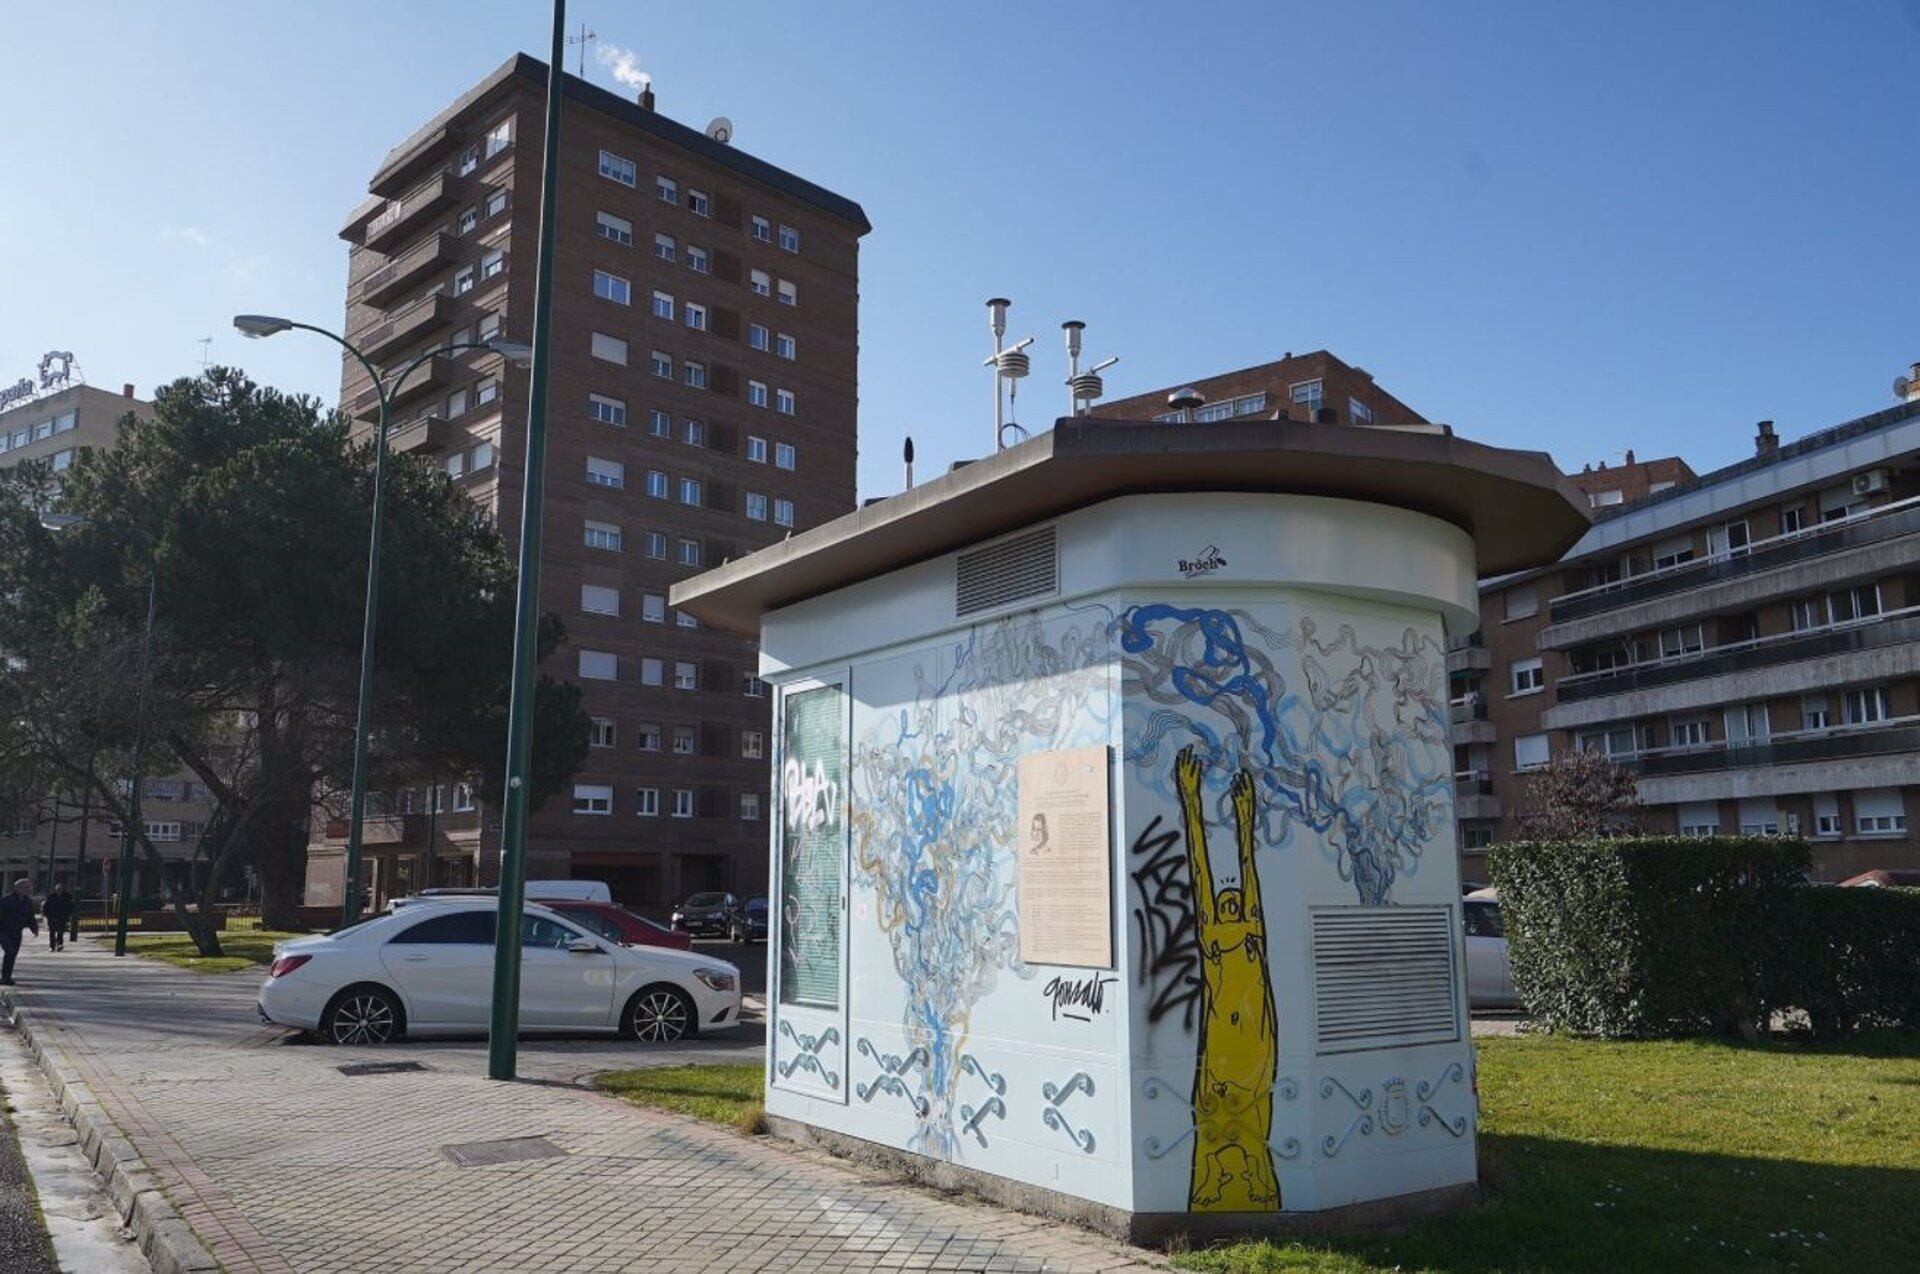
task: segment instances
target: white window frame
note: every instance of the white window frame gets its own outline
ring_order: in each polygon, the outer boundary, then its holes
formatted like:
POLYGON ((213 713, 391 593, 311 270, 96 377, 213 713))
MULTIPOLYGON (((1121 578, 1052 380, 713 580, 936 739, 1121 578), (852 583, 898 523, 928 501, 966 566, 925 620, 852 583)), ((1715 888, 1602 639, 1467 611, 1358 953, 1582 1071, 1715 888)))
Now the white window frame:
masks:
POLYGON ((572 812, 577 815, 592 816, 611 816, 614 795, 612 786, 607 784, 588 784, 576 783, 573 787, 573 803, 572 812))
POLYGON ((599 175, 631 189, 637 185, 637 168, 633 161, 603 149, 599 153, 599 175))

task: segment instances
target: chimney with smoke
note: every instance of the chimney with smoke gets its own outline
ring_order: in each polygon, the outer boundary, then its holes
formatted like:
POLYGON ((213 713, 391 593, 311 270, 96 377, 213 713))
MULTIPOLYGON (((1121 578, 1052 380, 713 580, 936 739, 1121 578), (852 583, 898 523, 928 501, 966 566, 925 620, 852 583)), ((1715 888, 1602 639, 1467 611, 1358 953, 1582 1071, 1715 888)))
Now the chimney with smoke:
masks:
POLYGON ((1770 420, 1763 420, 1758 423, 1755 441, 1755 456, 1767 456, 1776 453, 1779 447, 1779 441, 1774 430, 1774 422, 1770 420))

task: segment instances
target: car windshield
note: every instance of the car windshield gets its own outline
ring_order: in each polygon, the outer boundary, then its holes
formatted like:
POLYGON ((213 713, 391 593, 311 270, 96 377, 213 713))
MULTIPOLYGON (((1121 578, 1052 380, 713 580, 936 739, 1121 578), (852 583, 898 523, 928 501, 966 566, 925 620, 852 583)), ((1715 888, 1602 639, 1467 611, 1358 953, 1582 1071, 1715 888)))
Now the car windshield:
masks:
POLYGON ((694 894, 688 901, 687 906, 692 907, 710 907, 722 905, 727 897, 724 893, 716 892, 707 892, 694 894))
POLYGON ((766 899, 752 899, 745 906, 745 910, 750 914, 763 914, 767 911, 768 903, 766 899))
POLYGON ((623 941, 619 927, 613 920, 596 912, 584 909, 564 908, 557 908, 571 920, 605 939, 619 943, 623 941))

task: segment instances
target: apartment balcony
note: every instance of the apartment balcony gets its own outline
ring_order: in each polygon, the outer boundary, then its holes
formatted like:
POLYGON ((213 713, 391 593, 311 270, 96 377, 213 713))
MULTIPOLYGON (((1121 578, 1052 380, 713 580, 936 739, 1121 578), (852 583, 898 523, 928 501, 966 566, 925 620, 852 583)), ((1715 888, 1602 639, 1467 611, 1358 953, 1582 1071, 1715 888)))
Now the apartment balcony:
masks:
MULTIPOLYGON (((390 406, 395 412, 418 401, 430 392, 446 388, 460 376, 462 368, 453 355, 434 356, 411 371, 391 393, 390 406)), ((351 411, 355 419, 369 422, 378 420, 378 390, 370 385, 352 400, 351 411)))
POLYGON ((1451 740, 1456 745, 1491 743, 1495 742, 1495 730, 1489 721, 1486 701, 1477 695, 1451 701, 1449 705, 1449 716, 1451 740))
POLYGON ((433 217, 450 209, 457 204, 463 181, 443 172, 402 198, 390 202, 386 209, 366 224, 364 243, 367 248, 389 253, 404 241, 407 236, 424 226, 433 217))
POLYGON ((1758 768, 1799 762, 1832 760, 1920 752, 1920 718, 1909 717, 1868 724, 1778 734, 1763 740, 1691 748, 1648 750, 1619 759, 1639 774, 1648 776, 1692 773, 1715 770, 1758 768))
POLYGON ((1868 724, 1777 734, 1768 739, 1688 749, 1660 749, 1618 758, 1638 775, 1637 795, 1644 804, 1661 805, 1685 802, 1821 794, 1864 788, 1910 786, 1920 774, 1920 718, 1909 717, 1868 724))
POLYGON ((1482 769, 1456 772, 1454 777, 1455 799, 1455 816, 1457 820, 1495 820, 1501 817, 1502 809, 1500 801, 1493 793, 1491 775, 1482 769))
POLYGON ((1920 498, 1896 502, 1847 519, 1756 542, 1735 551, 1666 568, 1557 598, 1548 604, 1552 622, 1539 635, 1541 647, 1563 649, 1640 630, 1696 620, 1707 614, 1747 608, 1787 595, 1818 590, 1906 569, 1920 550, 1920 498))
POLYGON ((435 412, 430 412, 389 428, 389 448, 395 452, 419 451, 433 453, 445 450, 458 432, 452 424, 435 412))
POLYGON ((353 336, 354 343, 371 359, 377 362, 405 346, 414 344, 438 329, 450 324, 458 307, 455 301, 442 291, 421 298, 390 314, 380 322, 362 329, 353 336))
POLYGON ((1823 657, 1920 641, 1920 607, 1913 607, 1803 632, 1773 635, 1600 671, 1561 677, 1555 687, 1558 702, 1562 704, 1717 676, 1728 672, 1747 671, 1823 657))
POLYGON ((1472 643, 1450 649, 1446 653, 1446 670, 1449 675, 1457 675, 1471 671, 1489 671, 1491 667, 1491 654, 1483 645, 1472 643))
POLYGON ((418 244, 361 278, 351 289, 351 299, 358 303, 384 308, 392 300, 457 259, 459 245, 452 235, 442 232, 418 244))
POLYGON ((401 153, 393 155, 371 181, 368 188, 373 195, 390 198, 402 193, 422 175, 438 164, 444 162, 452 150, 470 137, 470 127, 464 123, 451 123, 427 132, 401 153))

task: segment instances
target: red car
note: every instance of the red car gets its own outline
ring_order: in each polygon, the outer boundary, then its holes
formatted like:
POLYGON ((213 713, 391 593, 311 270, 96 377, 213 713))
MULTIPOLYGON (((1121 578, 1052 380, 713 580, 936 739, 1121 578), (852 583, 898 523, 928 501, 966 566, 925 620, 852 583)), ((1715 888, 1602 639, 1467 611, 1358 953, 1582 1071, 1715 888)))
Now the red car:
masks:
POLYGON ((539 904, 579 923, 604 938, 630 946, 647 945, 684 950, 691 949, 690 937, 654 923, 614 903, 568 899, 541 899, 539 904))

